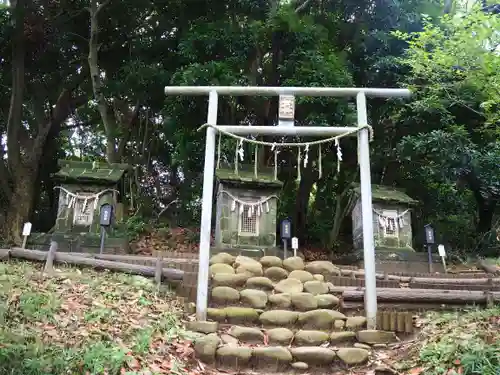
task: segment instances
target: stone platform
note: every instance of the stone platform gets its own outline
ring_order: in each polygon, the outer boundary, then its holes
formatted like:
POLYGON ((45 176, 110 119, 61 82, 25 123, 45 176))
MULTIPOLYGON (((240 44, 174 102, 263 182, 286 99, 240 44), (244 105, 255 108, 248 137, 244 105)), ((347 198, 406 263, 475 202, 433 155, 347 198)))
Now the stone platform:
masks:
POLYGON ((211 277, 210 306, 207 312, 208 321, 188 323, 188 327, 195 337, 195 352, 200 359, 206 362, 239 369, 264 367, 270 370, 294 369, 299 371, 318 366, 331 369, 362 365, 368 361, 373 351, 399 339, 394 332, 366 329, 366 318, 342 310, 342 300, 332 292, 333 284, 329 281, 341 271, 330 262, 324 261, 304 262, 299 256, 283 260, 275 256, 265 256, 257 260, 244 256, 235 257, 227 253, 219 253, 211 258, 210 273, 211 277))
POLYGON ((220 253, 226 253, 236 257, 240 255, 248 257, 255 259, 259 259, 265 256, 276 256, 283 259, 284 255, 283 249, 276 247, 261 248, 259 247, 248 247, 219 247, 211 248, 211 255, 213 256, 220 253))
MULTIPOLYGON (((390 248, 387 247, 383 248, 376 248, 375 252, 376 272, 396 274, 404 272, 417 273, 429 273, 429 261, 427 252, 416 252, 412 249, 408 250, 409 249, 390 248)), ((444 269, 441 258, 436 254, 432 254, 432 272, 444 273, 444 269)), ((364 262, 360 260, 358 267, 364 269, 364 262)))

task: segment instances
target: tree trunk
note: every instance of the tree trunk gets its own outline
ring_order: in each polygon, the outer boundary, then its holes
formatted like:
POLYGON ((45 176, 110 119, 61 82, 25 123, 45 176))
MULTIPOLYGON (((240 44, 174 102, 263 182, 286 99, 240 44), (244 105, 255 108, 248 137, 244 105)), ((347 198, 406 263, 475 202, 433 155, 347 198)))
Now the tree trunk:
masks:
POLYGON ((7 211, 5 226, 5 232, 7 243, 20 244, 23 225, 29 219, 33 205, 34 195, 34 191, 36 183, 38 165, 32 169, 23 168, 23 170, 17 172, 15 183, 7 211))
POLYGON ((99 27, 98 16, 102 9, 107 5, 109 1, 100 2, 96 0, 90 0, 90 32, 88 62, 94 97, 96 101, 101 119, 104 125, 106 137, 106 156, 108 163, 119 163, 124 155, 125 147, 130 135, 130 129, 133 123, 137 118, 140 106, 138 102, 132 111, 125 104, 117 98, 113 101, 114 109, 108 102, 102 90, 103 83, 101 78, 101 74, 98 55, 99 51, 99 27), (121 111, 121 116, 118 116, 117 110, 121 111))
POLYGON ((483 200, 478 203, 478 220, 476 230, 478 234, 483 234, 491 231, 496 205, 496 200, 483 200))
MULTIPOLYGON (((23 105, 25 98, 25 43, 24 28, 25 14, 28 0, 19 0, 13 3, 13 12, 14 32, 12 43, 12 83, 11 98, 7 126, 7 159, 0 164, 1 180, 8 182, 0 184, 1 194, 7 202, 6 213, 2 228, 5 239, 9 242, 20 243, 23 223, 29 219, 33 206, 35 189, 37 185, 39 170, 46 140, 52 126, 57 126, 57 130, 53 136, 57 136, 60 124, 66 120, 69 115, 78 104, 88 100, 86 95, 77 100, 72 97, 73 90, 79 85, 81 76, 77 74, 77 80, 70 89, 64 88, 59 96, 55 105, 51 107, 50 115, 37 117, 38 127, 35 136, 29 134, 27 130, 23 125, 23 105)), ((43 106, 36 113, 44 113, 43 106)), ((4 160, 3 149, 0 156, 4 160)))
POLYGON ((295 211, 294 228, 295 234, 303 244, 308 235, 307 224, 309 202, 313 186, 316 181, 317 173, 311 169, 303 170, 297 193, 296 200, 295 211))
POLYGON ((485 193, 482 183, 477 175, 474 171, 468 171, 461 176, 461 177, 473 194, 477 205, 478 221, 476 225, 476 231, 479 236, 490 231, 492 228, 493 219, 496 206, 496 200, 490 192, 485 193))

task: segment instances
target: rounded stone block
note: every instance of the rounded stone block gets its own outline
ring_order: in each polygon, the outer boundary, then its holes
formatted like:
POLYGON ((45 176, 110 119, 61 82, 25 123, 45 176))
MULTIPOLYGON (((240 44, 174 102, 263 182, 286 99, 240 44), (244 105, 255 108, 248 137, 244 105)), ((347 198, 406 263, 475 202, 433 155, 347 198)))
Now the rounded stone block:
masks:
POLYGON ((221 341, 225 344, 238 345, 239 341, 238 339, 228 334, 222 334, 221 336, 220 334, 221 341))
POLYGON ((289 293, 280 293, 278 294, 273 294, 268 296, 269 303, 273 305, 275 307, 285 309, 290 307, 291 305, 291 294, 289 293))
POLYGON ((345 327, 348 329, 359 329, 364 328, 367 322, 367 321, 366 317, 360 316, 356 316, 354 317, 349 317, 347 318, 345 327))
POLYGON ((279 282, 275 285, 274 290, 278 293, 299 293, 303 291, 304 287, 303 283, 296 279, 284 279, 279 282))
POLYGON ((256 309, 244 307, 227 307, 224 309, 226 316, 226 318, 229 322, 234 323, 250 322, 254 322, 258 321, 259 317, 259 313, 256 309))
POLYGON ((215 263, 210 266, 209 271, 211 276, 215 275, 216 274, 234 274, 235 272, 234 268, 231 265, 223 263, 215 263))
POLYGON ((204 333, 186 330, 183 335, 183 338, 194 342, 199 339, 206 336, 204 333))
POLYGON ((237 346, 229 345, 223 345, 217 349, 216 353, 217 359, 221 360, 222 362, 237 366, 244 365, 248 363, 252 356, 252 348, 246 347, 237 346))
POLYGON ((256 276, 258 277, 253 277, 249 278, 246 282, 246 286, 249 288, 254 289, 258 289, 271 290, 275 287, 273 283, 269 278, 261 276, 256 276))
POLYGON ((214 362, 217 349, 221 342, 220 338, 214 333, 213 333, 196 340, 194 345, 194 349, 196 357, 202 360, 203 362, 210 363, 214 362))
POLYGON ((268 300, 268 296, 263 290, 246 289, 240 292, 240 298, 243 303, 246 304, 255 309, 263 309, 266 307, 268 300))
POLYGON ((246 256, 240 255, 238 256, 237 256, 234 262, 234 267, 236 268, 244 264, 253 265, 262 267, 262 265, 257 260, 246 256))
POLYGON ((279 257, 275 256, 265 256, 260 259, 260 263, 261 263, 263 267, 281 267, 282 265, 282 261, 279 257))
POLYGON ((289 350, 286 348, 279 346, 270 346, 266 347, 257 347, 253 349, 253 356, 258 359, 270 360, 285 363, 290 363, 293 358, 289 350))
POLYGON ((323 275, 319 274, 315 274, 314 273, 313 278, 318 281, 322 281, 322 283, 325 279, 323 275))
POLYGON ((298 322, 303 328, 308 329, 328 330, 332 328, 334 320, 344 320, 346 319, 345 315, 337 311, 324 309, 319 309, 306 312, 300 313, 298 317, 298 322))
POLYGON ((262 344, 264 341, 264 335, 262 331, 256 328, 246 327, 232 326, 228 333, 239 340, 247 343, 262 344))
POLYGON ((324 294, 328 293, 329 289, 326 283, 320 281, 314 280, 312 281, 308 281, 303 284, 304 291, 305 291, 314 295, 317 295, 324 294))
POLYGON ((385 331, 377 330, 363 330, 357 332, 357 338, 359 342, 369 344, 386 344, 397 341, 397 337, 394 332, 385 331))
POLYGON ((221 322, 225 321, 226 317, 226 313, 224 309, 212 308, 208 308, 207 311, 207 318, 214 321, 221 322))
POLYGON ((209 264, 213 264, 222 263, 231 265, 235 262, 236 257, 228 253, 223 252, 215 255, 210 258, 209 263, 209 264))
POLYGON ((334 344, 355 340, 356 336, 355 332, 349 331, 344 331, 342 332, 332 332, 330 335, 330 341, 333 345, 334 344))
POLYGON ((345 321, 343 320, 335 320, 333 326, 335 330, 340 331, 338 330, 343 330, 345 327, 345 321))
POLYGON ((299 313, 294 311, 282 310, 273 310, 267 311, 262 313, 259 318, 262 324, 270 326, 289 326, 294 324, 297 320, 299 313))
POLYGON ((300 371, 304 371, 308 369, 309 367, 307 363, 303 362, 295 362, 291 364, 291 367, 295 369, 300 371))
POLYGON ((327 261, 312 261, 305 265, 305 269, 313 274, 330 275, 334 274, 338 274, 340 270, 331 262, 327 261))
POLYGON ((191 331, 207 334, 210 333, 214 333, 216 332, 218 328, 218 323, 216 322, 204 321, 190 321, 192 322, 188 322, 186 328, 191 331))
POLYGON ((247 263, 249 264, 243 264, 239 265, 236 269, 236 273, 238 274, 247 273, 253 276, 262 276, 263 274, 263 269, 261 263, 253 264, 247 263))
POLYGON ((231 287, 225 286, 217 286, 212 289, 211 294, 212 299, 216 302, 221 303, 225 303, 238 302, 240 299, 240 295, 239 291, 231 287))
POLYGON ((302 282, 303 283, 305 282, 314 280, 314 278, 312 274, 310 272, 302 270, 294 270, 293 272, 292 270, 288 276, 288 278, 292 279, 296 279, 302 282))
POLYGON ((308 346, 318 346, 324 343, 329 341, 329 337, 328 333, 322 331, 308 330, 300 330, 295 334, 294 341, 295 345, 308 346))
POLYGON ((340 348, 337 352, 337 356, 347 365, 359 365, 364 363, 368 361, 369 355, 369 351, 365 349, 357 348, 340 348))
POLYGON ((302 311, 307 311, 317 309, 318 305, 317 301, 313 295, 309 293, 292 293, 291 296, 291 300, 292 304, 297 310, 302 311))
POLYGON ((291 348, 290 350, 295 360, 309 364, 327 365, 332 363, 336 357, 336 353, 331 349, 320 347, 315 346, 311 347, 299 347, 291 348))
POLYGON ((263 268, 261 264, 256 260, 252 258, 239 255, 236 259, 233 265, 236 270, 236 274, 245 273, 249 273, 253 276, 263 276, 263 268))
POLYGON ((283 261, 283 267, 290 272, 296 270, 302 270, 306 267, 302 258, 297 256, 298 257, 291 257, 284 260, 283 261))
POLYGON ((264 272, 264 275, 270 279, 275 281, 279 281, 287 278, 289 274, 289 272, 282 268, 278 267, 269 267, 271 268, 267 268, 264 272))
POLYGON ((246 282, 252 275, 245 273, 239 274, 215 274, 212 279, 213 286, 220 286, 239 287, 244 286, 246 282))
POLYGON ((294 334, 290 329, 282 327, 278 328, 275 328, 267 330, 266 333, 268 338, 269 344, 280 345, 289 345, 294 336, 294 334))
POLYGON ((330 294, 320 294, 313 297, 316 299, 318 308, 329 308, 338 306, 340 302, 339 298, 330 294))

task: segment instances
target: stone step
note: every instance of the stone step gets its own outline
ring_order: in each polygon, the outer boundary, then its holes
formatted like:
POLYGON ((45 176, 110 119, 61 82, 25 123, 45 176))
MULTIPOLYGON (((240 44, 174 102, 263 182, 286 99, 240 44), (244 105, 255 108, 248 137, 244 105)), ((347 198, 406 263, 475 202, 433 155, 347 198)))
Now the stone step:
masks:
POLYGON ((345 369, 351 366, 357 366, 366 363, 372 353, 372 349, 368 347, 346 347, 342 348, 313 346, 289 347, 276 345, 264 346, 254 346, 230 344, 224 344, 216 334, 210 334, 196 340, 194 347, 196 357, 206 363, 216 363, 218 368, 224 367, 241 369, 250 368, 265 368, 269 371, 275 371, 281 369, 287 369, 306 370, 311 367, 321 366, 323 368, 328 367, 332 368, 345 369))
POLYGON ((295 331, 285 328, 262 329, 253 327, 231 326, 224 334, 222 329, 217 330, 223 342, 227 344, 236 343, 265 345, 263 344, 276 345, 299 346, 321 346, 328 344, 339 346, 351 345, 356 342, 363 344, 369 343, 381 345, 397 341, 397 337, 393 332, 378 331, 374 334, 372 330, 364 330, 354 331, 350 330, 342 331, 297 330, 295 331))
POLYGON ((227 366, 233 368, 254 368, 274 366, 278 369, 291 367, 298 370, 305 370, 312 366, 328 366, 344 368, 348 366, 360 365, 367 361, 372 351, 380 348, 384 348, 389 344, 399 340, 395 333, 386 331, 372 330, 367 330, 363 328, 365 322, 363 317, 351 318, 350 323, 352 327, 345 329, 348 321, 340 320, 345 324, 333 331, 315 329, 265 328, 221 325, 217 322, 203 321, 188 322, 188 336, 193 339, 195 351, 198 358, 207 363, 217 362, 217 366, 227 366))
MULTIPOLYGON (((260 309, 284 308, 299 311, 307 311, 322 308, 334 308, 340 306, 340 298, 334 295, 325 287, 326 293, 296 292, 298 291, 278 293, 255 288, 238 289, 226 286, 218 286, 211 289, 210 307, 239 306, 250 307, 260 309)), ((253 279, 265 279, 257 277, 253 279)))
POLYGON ((215 322, 248 326, 261 326, 265 328, 283 327, 303 329, 336 330, 346 328, 360 328, 364 326, 366 322, 365 318, 361 316, 353 316, 349 317, 336 310, 328 309, 318 309, 302 312, 283 309, 269 310, 265 311, 263 310, 238 306, 231 306, 222 308, 207 308, 207 319, 215 322))
POLYGON ((226 327, 220 325, 216 322, 203 322, 193 321, 188 324, 188 329, 193 332, 194 337, 200 334, 204 334, 217 333, 224 344, 247 344, 270 345, 307 346, 321 346, 328 345, 343 346, 357 342, 363 345, 376 345, 381 346, 398 341, 398 338, 394 332, 375 330, 367 330, 357 326, 358 330, 337 330, 333 331, 304 329, 294 330, 287 328, 276 328, 264 329, 256 327, 247 327, 234 325, 226 327))

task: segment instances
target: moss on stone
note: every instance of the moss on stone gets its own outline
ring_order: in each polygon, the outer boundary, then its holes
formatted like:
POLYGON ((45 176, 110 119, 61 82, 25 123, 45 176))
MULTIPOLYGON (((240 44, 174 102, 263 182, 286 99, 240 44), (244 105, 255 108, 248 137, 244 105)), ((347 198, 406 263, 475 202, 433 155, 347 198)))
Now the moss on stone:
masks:
MULTIPOLYGON (((402 190, 394 187, 379 185, 372 185, 372 197, 373 201, 387 202, 391 202, 404 204, 409 205, 417 205, 419 202, 409 196, 402 190)), ((356 184, 354 187, 354 192, 358 195, 360 195, 360 186, 356 184)))
POLYGON ((215 174, 218 179, 222 182, 232 182, 237 184, 240 183, 244 185, 249 183, 254 184, 271 187, 281 187, 284 185, 281 181, 274 179, 274 174, 268 172, 264 170, 258 170, 257 177, 252 169, 251 171, 250 168, 240 167, 237 175, 234 169, 226 168, 221 168, 216 170, 215 174))

